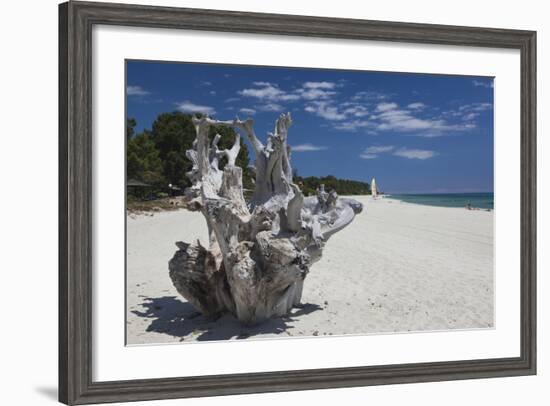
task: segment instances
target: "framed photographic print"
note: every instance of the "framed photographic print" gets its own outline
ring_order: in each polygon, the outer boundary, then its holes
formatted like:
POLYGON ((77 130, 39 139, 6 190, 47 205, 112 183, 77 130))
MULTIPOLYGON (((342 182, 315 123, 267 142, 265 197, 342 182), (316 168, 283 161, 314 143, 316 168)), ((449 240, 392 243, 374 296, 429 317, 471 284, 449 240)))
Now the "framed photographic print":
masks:
POLYGON ((60 267, 59 398, 66 405, 523 375, 536 374, 536 208, 535 201, 536 81, 535 32, 526 31, 98 3, 72 2, 60 4, 60 132, 60 267))

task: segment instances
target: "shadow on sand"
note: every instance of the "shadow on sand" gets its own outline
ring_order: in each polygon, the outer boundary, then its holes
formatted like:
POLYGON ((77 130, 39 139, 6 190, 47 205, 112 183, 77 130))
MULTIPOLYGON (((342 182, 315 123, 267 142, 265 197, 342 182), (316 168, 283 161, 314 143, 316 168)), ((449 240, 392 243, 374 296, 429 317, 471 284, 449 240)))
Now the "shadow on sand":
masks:
POLYGON ((280 334, 294 328, 287 324, 297 317, 323 309, 317 304, 302 304, 299 308, 295 308, 287 317, 271 319, 259 325, 247 327, 242 325, 232 315, 225 315, 215 320, 209 319, 200 314, 194 307, 187 302, 183 302, 174 296, 166 296, 158 298, 146 298, 141 305, 145 311, 131 310, 136 316, 152 319, 147 331, 167 334, 174 337, 181 337, 180 341, 188 340, 207 341, 212 340, 245 339, 256 335, 267 334, 280 334))

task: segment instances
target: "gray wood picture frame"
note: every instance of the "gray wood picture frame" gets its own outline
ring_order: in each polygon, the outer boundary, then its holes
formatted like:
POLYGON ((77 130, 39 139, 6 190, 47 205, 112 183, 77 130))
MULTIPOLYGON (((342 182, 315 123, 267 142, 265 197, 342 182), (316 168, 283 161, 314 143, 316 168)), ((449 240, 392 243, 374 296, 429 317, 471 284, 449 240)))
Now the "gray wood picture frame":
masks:
POLYGON ((59 5, 59 401, 68 404, 80 404, 224 395, 449 380, 526 375, 536 374, 536 32, 527 31, 418 24, 222 11, 79 2, 69 2, 59 5), (142 27, 201 30, 317 37, 518 49, 521 55, 521 350, 518 358, 508 358, 306 370, 122 381, 96 382, 92 380, 92 183, 92 27, 96 24, 142 27))

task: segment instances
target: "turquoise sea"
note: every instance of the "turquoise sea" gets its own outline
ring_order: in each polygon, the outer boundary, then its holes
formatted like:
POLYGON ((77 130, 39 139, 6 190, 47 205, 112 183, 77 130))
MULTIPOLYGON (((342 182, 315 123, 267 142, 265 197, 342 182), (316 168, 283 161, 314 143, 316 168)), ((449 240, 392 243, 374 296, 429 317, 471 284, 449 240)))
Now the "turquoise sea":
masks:
POLYGON ((446 207, 465 207, 469 204, 472 208, 489 209, 494 209, 494 193, 461 193, 459 194, 390 194, 388 197, 406 202, 426 205, 446 207))

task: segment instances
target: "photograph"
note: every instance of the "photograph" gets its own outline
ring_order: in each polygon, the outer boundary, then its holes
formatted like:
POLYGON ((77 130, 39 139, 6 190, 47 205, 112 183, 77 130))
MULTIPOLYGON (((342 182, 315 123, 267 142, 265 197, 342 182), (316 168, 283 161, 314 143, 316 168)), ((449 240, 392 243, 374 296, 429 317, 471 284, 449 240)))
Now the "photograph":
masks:
MULTIPOLYGON (((126 174, 126 345, 154 345, 239 340, 277 339, 495 329, 494 212, 494 77, 482 76, 200 63, 126 59, 125 68, 126 174)), ((509 194, 519 194, 519 185, 510 185, 509 194)))

